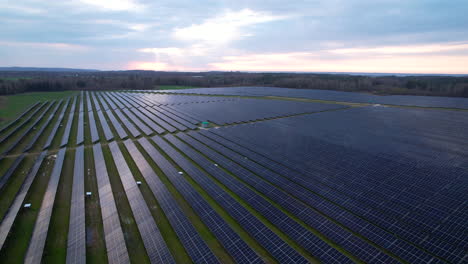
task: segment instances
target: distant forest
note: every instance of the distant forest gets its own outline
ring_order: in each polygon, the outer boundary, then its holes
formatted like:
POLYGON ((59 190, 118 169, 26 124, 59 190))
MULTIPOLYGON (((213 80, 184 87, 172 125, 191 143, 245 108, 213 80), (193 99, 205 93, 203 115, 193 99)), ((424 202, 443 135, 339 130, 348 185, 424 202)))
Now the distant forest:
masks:
POLYGON ((202 72, 198 73, 178 72, 130 71, 114 71, 106 72, 102 71, 78 72, 9 71, 2 71, 0 75, 0 95, 6 95, 26 92, 45 91, 80 90, 109 90, 158 89, 158 85, 172 85, 202 87, 255 86, 270 86, 303 89, 317 89, 343 91, 362 92, 384 95, 395 94, 464 97, 468 97, 468 77, 434 76, 409 76, 405 77, 391 76, 361 76, 341 74, 284 73, 256 73, 234 72, 202 72))

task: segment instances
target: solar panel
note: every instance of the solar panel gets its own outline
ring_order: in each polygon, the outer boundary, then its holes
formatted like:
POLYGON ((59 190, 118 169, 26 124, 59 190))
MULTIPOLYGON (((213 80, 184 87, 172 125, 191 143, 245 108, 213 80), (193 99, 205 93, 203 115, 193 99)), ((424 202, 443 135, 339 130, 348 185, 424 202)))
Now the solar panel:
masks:
POLYGON ((121 100, 117 99, 114 93, 110 92, 105 94, 107 95, 109 100, 113 101, 113 102, 117 107, 115 108, 122 109, 129 107, 129 108, 132 107, 131 105, 124 101, 125 104, 122 103, 121 100))
POLYGON ((12 136, 12 135, 18 131, 27 123, 34 117, 34 115, 46 105, 47 105, 47 102, 44 102, 32 112, 29 116, 13 129, 10 131, 0 139, 0 144, 1 144, 7 139, 12 136))
POLYGON ((188 115, 176 110, 171 108, 170 106, 166 106, 162 105, 163 106, 159 106, 159 108, 164 110, 184 120, 186 120, 190 123, 194 125, 195 125, 201 122, 200 121, 188 115))
POLYGON ((148 109, 154 115, 158 117, 177 129, 182 131, 187 130, 187 127, 177 122, 161 113, 162 112, 157 111, 157 107, 155 105, 155 107, 148 109))
POLYGON ((130 261, 118 213, 110 183, 109 178, 100 144, 98 142, 93 148, 94 163, 99 194, 99 198, 103 224, 107 255, 109 263, 129 263, 130 261))
POLYGON ((72 104, 68 117, 67 123, 65 127, 64 134, 63 134, 60 147, 62 147, 68 144, 69 138, 70 137, 71 129, 75 112, 75 107, 78 99, 76 96, 75 99, 72 104))
POLYGON ((170 132, 175 132, 176 130, 176 128, 175 128, 164 121, 145 108, 139 108, 140 111, 147 116, 157 124, 165 129, 170 132))
POLYGON ((116 109, 114 110, 116 114, 122 122, 125 127, 129 130, 133 137, 137 137, 141 135, 141 132, 133 125, 132 121, 131 121, 124 115, 120 109, 116 109))
POLYGON ((152 263, 174 263, 174 260, 169 250, 166 245, 164 240, 144 199, 123 156, 116 142, 111 142, 109 145, 114 161, 131 208, 149 258, 152 263))
MULTIPOLYGON (((417 258, 424 262, 434 259, 434 255, 455 262, 463 259, 464 251, 453 243, 447 243, 435 237, 421 232, 422 225, 408 227, 409 221, 419 221, 418 218, 396 221, 391 219, 400 214, 402 210, 395 211, 391 209, 403 206, 402 202, 408 199, 408 194, 401 193, 409 185, 401 182, 402 186, 398 189, 392 188, 397 182, 393 181, 384 188, 377 187, 383 181, 404 175, 406 183, 411 182, 410 177, 416 177, 427 180, 427 175, 418 174, 424 170, 422 166, 412 169, 403 163, 396 163, 388 159, 383 160, 377 157, 329 144, 311 138, 312 131, 321 131, 316 127, 312 130, 306 128, 291 130, 284 127, 285 120, 281 120, 281 127, 275 129, 272 125, 280 120, 266 122, 249 128, 250 132, 246 133, 245 128, 210 130, 223 136, 228 135, 229 139, 239 142, 239 138, 244 138, 243 146, 252 149, 273 160, 279 164, 284 164, 293 169, 285 170, 285 166, 275 165, 278 169, 283 169, 282 174, 303 185, 324 197, 344 207, 360 217, 356 218, 342 211, 338 211, 326 203, 319 204, 318 210, 328 212, 351 228, 366 236, 374 242, 387 248, 388 242, 392 237, 391 233, 396 233, 406 241, 400 240, 392 244, 391 250, 404 259, 413 259, 417 258), (288 131, 288 148, 295 151, 295 155, 287 155, 291 150, 278 148, 277 143, 282 140, 282 136, 272 131, 288 131), (385 204, 391 197, 382 199, 383 192, 390 193, 398 190, 399 194, 390 207, 385 204), (429 254, 406 242, 410 241, 429 252, 429 254), (310 137, 290 135, 298 131, 310 137), (309 146, 303 153, 299 151, 301 146, 309 146), (307 155, 314 155, 313 160, 307 155), (302 157, 299 159, 291 159, 294 157, 302 157), (382 180, 375 180, 381 176, 382 180), (383 240, 382 237, 391 237, 383 240), (292 141, 297 138, 297 142, 292 141)), ((257 157, 249 156, 257 162, 268 164, 257 157)), ((415 201, 404 205, 405 207, 419 204, 415 201)), ((366 136, 367 141, 372 140, 373 136, 366 136)), ((364 110, 356 111, 362 116, 364 110)), ((393 127, 399 124, 395 122, 391 122, 393 127)), ((347 135, 351 135, 352 130, 348 130, 347 135)), ((419 212, 422 207, 413 209, 419 212)), ((359 120, 352 118, 354 124, 359 120)), ((302 118, 294 118, 303 122, 302 118)), ((438 216, 432 216, 430 221, 438 216)), ((420 191, 418 195, 425 194, 420 191)), ((408 115, 412 112, 404 112, 408 115)), ((347 121, 343 120, 340 125, 347 121)), ((320 123, 325 127, 325 123, 320 123)), ((420 119, 424 117, 419 115, 420 119)))
POLYGON ((89 111, 88 114, 88 120, 91 136, 91 142, 94 143, 98 141, 99 140, 99 136, 93 111, 89 111))
POLYGON ((129 109, 144 122, 147 124, 155 131, 159 134, 161 134, 165 132, 165 130, 160 126, 154 122, 146 116, 141 112, 140 113, 140 109, 136 108, 129 109))
MULTIPOLYGON (((268 252, 280 262, 308 263, 308 261, 286 243, 260 221, 232 197, 208 177, 207 177, 197 168, 191 164, 191 162, 186 159, 163 140, 159 137, 154 137, 153 139, 166 153, 170 157, 185 171, 221 205, 243 228, 265 248, 268 252)), ((342 259, 346 262, 345 258, 342 259)))
MULTIPOLYGON (((250 96, 273 96, 288 97, 345 102, 400 105, 409 106, 430 107, 455 108, 468 109, 468 100, 464 98, 453 98, 449 97, 402 95, 390 95, 384 96, 362 93, 312 89, 300 89, 271 87, 221 87, 217 88, 204 88, 184 89, 182 93, 188 93, 204 95, 227 95, 250 96)), ((181 93, 177 90, 165 90, 164 93, 181 93)))
POLYGON ((78 116, 78 123, 76 143, 78 145, 83 143, 84 141, 84 113, 81 111, 78 116))
POLYGON ((29 264, 37 263, 42 257, 48 231, 50 220, 52 213, 54 203, 58 185, 60 178, 64 157, 66 152, 66 148, 62 148, 58 152, 52 173, 50 177, 46 192, 43 198, 39 212, 34 227, 32 236, 25 256, 24 263, 29 264))
POLYGON ((92 100, 90 101, 94 101, 94 106, 96 111, 100 111, 101 109, 101 107, 97 100, 98 100, 96 96, 96 93, 95 92, 91 92, 91 94, 92 100))
POLYGON ((70 219, 68 233, 67 252, 66 263, 86 263, 86 230, 85 221, 84 178, 84 146, 79 146, 76 150, 75 155, 75 159, 73 179, 72 192, 70 208, 70 219))
MULTIPOLYGON (((0 179, 0 191, 1 191, 13 174, 19 165, 23 160, 25 156, 25 154, 21 154, 20 156, 16 158, 12 165, 10 167, 0 179)), ((1 195, 4 192, 0 192, 1 195)))
POLYGON ((127 115, 129 119, 133 121, 140 130, 144 132, 143 133, 147 135, 151 135, 153 132, 149 127, 142 122, 128 109, 123 109, 123 112, 127 115))
POLYGON ((3 150, 2 155, 3 155, 9 152, 15 148, 18 145, 23 142, 24 138, 33 130, 34 130, 37 124, 41 121, 44 116, 49 110, 53 104, 54 103, 50 103, 46 108, 39 116, 35 118, 34 122, 27 127, 24 131, 22 131, 20 135, 16 137, 15 141, 7 148, 3 150))
POLYGON ((31 185, 34 180, 46 154, 44 150, 37 158, 33 166, 27 175, 24 181, 14 199, 12 203, 1 222, 0 227, 0 250, 2 249, 4 244, 16 218, 19 211, 22 206, 28 191, 31 185))
MULTIPOLYGON (((102 95, 102 100, 103 98, 102 102, 108 102, 107 103, 108 104, 110 109, 117 109, 117 107, 113 101, 111 100, 110 99, 107 93, 101 93, 102 95)), ((107 104, 105 103, 103 103, 105 104, 107 104)))
MULTIPOLYGON (((310 208, 289 198, 289 195, 293 195, 297 199, 314 208, 315 208, 324 201, 320 198, 302 187, 289 181, 272 171, 270 171, 254 162, 206 138, 201 136, 197 133, 191 133, 192 136, 246 168, 267 180, 260 180, 246 170, 230 162, 218 160, 215 161, 226 163, 226 167, 239 177, 246 181, 259 191, 270 197, 274 201, 292 213, 296 214, 297 217, 312 227, 319 231, 356 256, 367 262, 373 259, 376 260, 374 256, 379 255, 379 261, 388 263, 392 260, 376 248, 370 246, 364 241, 326 219, 310 208), (281 186, 281 190, 272 186, 268 186, 267 183, 271 183, 277 186, 281 186)), ((204 147, 202 153, 209 154, 210 150, 204 147)))
MULTIPOLYGON (((116 130, 118 135, 121 139, 124 139, 128 137, 128 135, 126 132, 115 117, 112 112, 112 110, 109 110, 105 112, 109 118, 109 119, 116 130)), ((101 121, 106 119, 104 119, 100 117, 101 121)))
POLYGON ((62 100, 58 102, 50 114, 48 118, 41 127, 36 133, 32 139, 30 139, 28 144, 23 150, 23 152, 29 151, 33 146, 41 135, 42 135, 44 131, 51 121, 55 116, 63 100, 62 100))
POLYGON ((45 149, 49 148, 57 132, 59 127, 61 124, 62 123, 65 112, 70 102, 70 98, 68 98, 62 109, 56 122, 53 128, 48 137, 48 138, 43 147, 43 149, 45 149))
POLYGON ((97 112, 99 119, 99 121, 103 130, 106 140, 108 141, 114 138, 114 136, 110 128, 104 115, 103 111, 98 111, 100 112, 97 112))
POLYGON ((262 261, 259 257, 232 229, 192 186, 192 185, 179 175, 178 170, 173 167, 151 144, 146 138, 140 138, 139 142, 152 159, 169 179, 178 191, 186 200, 208 228, 216 237, 221 244, 236 262, 241 263, 261 263, 262 261))
POLYGON ((124 142, 126 147, 159 203, 174 230, 194 263, 219 263, 219 262, 187 218, 169 191, 165 186, 139 151, 131 139, 124 142))
POLYGON ((185 120, 170 112, 160 107, 155 107, 157 106, 153 107, 153 108, 160 112, 164 115, 179 123, 187 128, 194 129, 195 129, 198 127, 193 124, 185 120))
POLYGON ((28 112, 39 104, 40 104, 40 102, 36 102, 36 103, 32 105, 29 107, 24 111, 15 119, 11 121, 0 129, 0 133, 1 133, 7 129, 11 127, 28 113, 28 112))
MULTIPOLYGON (((280 210, 275 207, 269 202, 246 186, 242 184, 219 167, 225 166, 226 162, 222 162, 216 166, 204 158, 193 149, 176 138, 172 135, 166 135, 165 138, 177 147, 186 155, 204 169, 221 182, 232 191, 238 195, 248 204, 275 225, 286 234, 314 256, 320 259, 324 259, 334 251, 333 247, 327 244, 304 227, 293 220, 280 210)), ((348 261, 345 256, 341 254, 337 254, 336 258, 332 261, 341 263, 348 261)))

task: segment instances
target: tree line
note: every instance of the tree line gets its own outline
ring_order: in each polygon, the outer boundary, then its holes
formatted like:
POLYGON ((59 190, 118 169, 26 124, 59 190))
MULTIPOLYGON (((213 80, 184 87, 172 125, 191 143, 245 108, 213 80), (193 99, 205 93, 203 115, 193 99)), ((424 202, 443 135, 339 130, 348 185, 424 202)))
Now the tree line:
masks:
POLYGON ((156 89, 161 85, 172 85, 202 87, 249 86, 267 86, 304 89, 317 89, 371 93, 384 95, 391 94, 468 97, 468 77, 436 76, 374 76, 335 74, 289 73, 257 73, 235 72, 165 72, 143 71, 79 72, 0 72, 0 95, 6 95, 26 92, 76 90, 115 90, 156 89))

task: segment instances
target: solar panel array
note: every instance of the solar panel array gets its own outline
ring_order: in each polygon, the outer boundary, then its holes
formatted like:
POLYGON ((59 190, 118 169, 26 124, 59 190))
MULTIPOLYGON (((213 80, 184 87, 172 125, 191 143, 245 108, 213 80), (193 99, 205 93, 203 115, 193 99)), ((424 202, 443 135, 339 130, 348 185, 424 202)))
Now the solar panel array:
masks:
POLYGON ((412 109, 377 106, 355 107, 333 104, 243 98, 120 92, 81 92, 78 97, 36 104, 0 131, 2 157, 0 164, 3 173, 0 182, 0 263, 5 254, 32 263, 40 262, 43 256, 61 256, 68 263, 86 263, 90 247, 113 263, 128 263, 141 258, 132 249, 140 248, 152 263, 171 263, 178 262, 209 263, 233 262, 240 263, 307 263, 316 261, 324 263, 465 263, 467 259, 468 177, 468 115, 463 111, 412 109), (58 227, 50 225, 50 219, 56 219, 59 184, 71 180, 71 199, 59 202, 69 206, 70 215, 60 253, 48 252, 50 233, 58 227), (32 235, 18 243, 19 230, 15 223, 30 224, 32 235), (41 187, 46 194, 37 201, 27 201, 27 197, 35 194, 41 187), (198 124, 208 120, 220 125, 209 129, 199 129, 198 124), (32 202, 35 211, 40 202, 38 213, 22 211, 26 202, 32 202), (129 216, 122 217, 121 201, 129 205, 129 216), (87 195, 96 196, 91 207, 85 207, 87 195), (85 181, 98 192, 86 195, 85 181), (102 233, 104 244, 96 244, 95 234, 102 233), (74 154, 74 162, 65 162, 65 156, 74 154), (45 142, 43 153, 36 142, 45 142))
POLYGON ((323 100, 345 102, 381 104, 398 105, 409 106, 430 107, 453 108, 468 109, 468 99, 464 98, 429 96, 399 95, 391 95, 381 96, 362 93, 325 90, 305 89, 277 88, 278 87, 221 87, 217 88, 199 88, 179 90, 152 91, 160 93, 181 93, 190 94, 213 95, 226 95, 249 96, 271 96, 290 97, 323 100))
POLYGON ((31 186, 44 159, 46 154, 44 150, 37 158, 32 168, 28 173, 15 198, 6 214, 3 218, 0 224, 0 250, 3 248, 4 244, 16 218, 19 211, 26 197, 28 191, 31 186))
POLYGON ((347 108, 346 106, 335 104, 314 104, 302 102, 271 100, 247 99, 240 99, 235 101, 223 102, 217 102, 201 104, 188 104, 173 106, 173 107, 185 112, 188 112, 202 120, 208 120, 220 125, 236 123, 286 116, 330 110, 347 108), (212 110, 216 108, 216 112, 212 110))
POLYGON ((31 109, 35 108, 37 105, 42 104, 39 102, 37 102, 35 103, 29 107, 24 111, 16 118, 5 125, 0 129, 0 133, 1 133, 14 126, 15 122, 16 123, 25 116, 31 111, 31 109))
POLYGON ((63 147, 68 144, 69 139, 73 122, 74 117, 75 113, 75 109, 78 98, 79 97, 75 97, 75 99, 74 99, 70 109, 68 119, 65 128, 62 138, 61 142, 60 147, 63 147))
POLYGON ((48 103, 41 103, 39 107, 35 108, 22 122, 12 129, 5 134, 0 140, 0 144, 2 144, 9 138, 17 132, 34 117, 34 115, 42 109, 48 103))
MULTIPOLYGON (((466 187, 466 170, 455 166, 466 161, 464 154, 451 157, 453 167, 433 159, 430 163, 424 160, 406 157, 406 161, 402 162, 396 155, 384 156, 375 155, 376 148, 361 147, 367 142, 374 143, 371 139, 378 141, 378 137, 367 134, 361 135, 367 128, 360 129, 359 117, 365 118, 365 112, 370 111, 375 113, 375 109, 353 109, 354 119, 343 113, 343 119, 330 119, 330 113, 320 117, 308 117, 308 126, 300 126, 306 122, 301 116, 295 119, 271 121, 260 124, 213 130, 214 133, 230 139, 231 143, 205 132, 201 132, 219 140, 237 150, 250 159, 265 166, 273 167, 294 182, 307 188, 367 221, 363 221, 351 215, 346 216, 338 206, 321 202, 319 209, 338 219, 344 216, 343 223, 347 223, 349 227, 367 236, 376 243, 384 245, 389 241, 396 241, 387 248, 411 262, 418 260, 422 262, 431 260, 431 256, 438 257, 457 263, 464 259, 467 240, 463 233, 466 228, 465 220, 466 187), (336 135, 330 136, 328 128, 346 125, 347 120, 351 120, 357 129, 343 131, 341 136, 348 139, 344 141, 336 135), (320 126, 314 125, 313 118, 324 122, 317 122, 320 126), (368 153, 356 150, 360 148, 367 149, 368 153), (395 234, 402 239, 392 238, 391 234, 395 234), (291 135, 285 139, 285 130, 291 135), (287 122, 291 129, 284 128, 287 122), (267 158, 274 158, 273 162, 267 158), (329 120, 328 124, 323 120, 329 120)), ((392 140, 390 145, 397 149, 411 141, 392 140)), ((438 148, 444 146, 429 140, 425 149, 438 148)), ((458 122, 464 122, 457 114, 447 112, 443 118, 456 117, 458 122)), ((421 110, 414 110, 419 119, 425 120, 421 110)), ((406 110, 406 117, 408 121, 416 119, 406 110)), ((426 128, 425 132, 430 134, 439 130, 426 128)), ((391 113, 399 114, 399 110, 385 109, 391 113)), ((418 121, 412 122, 416 128, 421 125, 418 121)), ((425 112, 432 117, 438 113, 425 112)), ((389 135, 396 136, 392 131, 388 131, 389 135)), ((395 123, 387 120, 394 127, 395 123)), ((405 120, 400 116, 399 121, 405 120)))
POLYGON ((29 244, 25 257, 24 262, 30 264, 37 263, 42 257, 48 231, 54 203, 61 174, 66 148, 62 148, 57 154, 53 170, 50 177, 45 195, 44 196, 34 227, 33 233, 31 238, 29 244))
POLYGON ((186 172, 210 195, 253 237, 279 262, 303 263, 307 263, 307 260, 297 252, 277 235, 220 187, 207 177, 203 173, 169 145, 159 137, 156 136, 152 139, 186 172))
POLYGON ((56 122, 51 131, 43 147, 43 149, 45 149, 49 148, 52 143, 53 139, 54 139, 59 128, 62 124, 63 119, 66 111, 70 102, 70 98, 68 98, 61 111, 56 122))
POLYGON ((125 160, 116 142, 109 143, 109 146, 124 189, 128 198, 129 203, 139 230, 142 235, 142 239, 149 258, 152 263, 173 263, 174 260, 161 234, 141 193, 125 160))
POLYGON ((76 149, 75 156, 74 170, 72 188, 72 195, 70 207, 70 220, 68 233, 67 254, 66 263, 86 263, 86 242, 85 231, 86 233, 85 221, 84 180, 85 173, 84 168, 84 146, 80 146, 76 149))
POLYGON ((100 144, 93 145, 93 152, 95 167, 95 173, 97 180, 101 212, 102 216, 107 256, 110 263, 129 263, 129 257, 123 233, 120 222, 118 213, 111 186, 107 169, 104 160, 104 158, 100 144))
POLYGON ((128 140, 124 142, 124 143, 139 169, 168 218, 168 219, 175 231, 194 263, 219 263, 219 262, 192 225, 170 193, 163 183, 150 167, 149 163, 148 163, 132 141, 128 140))
POLYGON ((180 177, 179 171, 170 164, 151 144, 146 138, 142 138, 138 141, 156 164, 157 164, 179 192, 191 206, 209 229, 237 263, 261 263, 261 259, 259 257, 239 236, 226 222, 192 186, 184 178, 180 177))

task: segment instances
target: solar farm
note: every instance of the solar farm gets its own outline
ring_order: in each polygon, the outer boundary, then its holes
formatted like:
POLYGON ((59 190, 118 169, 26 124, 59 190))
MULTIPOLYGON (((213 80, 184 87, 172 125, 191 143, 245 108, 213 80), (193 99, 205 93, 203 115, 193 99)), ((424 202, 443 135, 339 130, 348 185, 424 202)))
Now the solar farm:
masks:
POLYGON ((81 91, 60 100, 37 102, 0 128, 0 263, 435 263, 468 263, 468 99, 413 96, 393 96, 385 97, 339 92, 260 87, 236 87, 167 91, 81 91))

